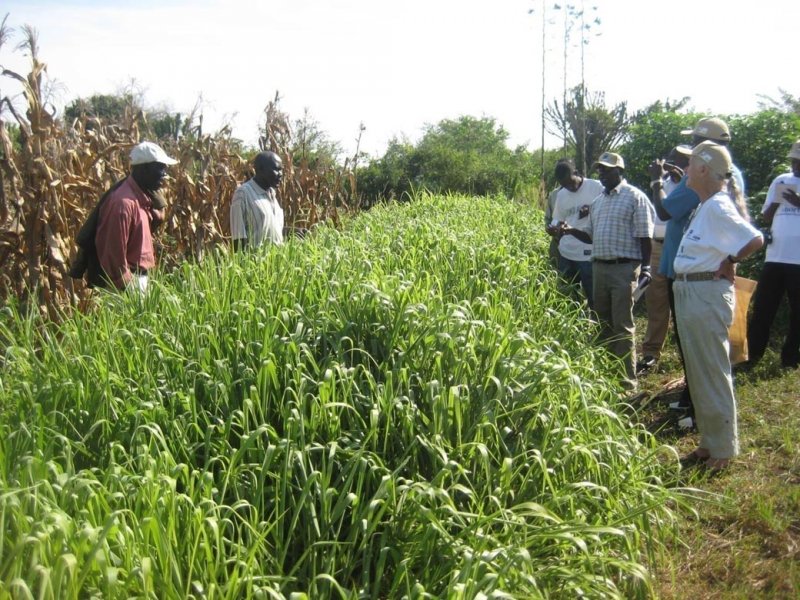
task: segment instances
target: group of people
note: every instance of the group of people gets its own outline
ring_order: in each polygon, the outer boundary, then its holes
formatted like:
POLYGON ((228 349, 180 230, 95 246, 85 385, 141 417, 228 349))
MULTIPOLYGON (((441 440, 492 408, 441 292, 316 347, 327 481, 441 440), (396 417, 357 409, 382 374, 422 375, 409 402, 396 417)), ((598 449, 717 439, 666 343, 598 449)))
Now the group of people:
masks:
MULTIPOLYGON (((148 272, 156 265, 153 238, 153 233, 164 220, 165 203, 159 192, 167 178, 168 167, 179 163, 155 143, 145 141, 134 146, 130 153, 130 174, 106 193, 96 208, 92 221, 92 238, 89 244, 102 276, 95 281, 90 275, 90 281, 101 286, 123 290, 129 289, 146 292, 149 279, 148 272)), ((266 244, 282 244, 285 230, 284 213, 278 201, 276 190, 282 179, 283 171, 282 161, 276 153, 267 151, 258 153, 253 160, 254 176, 238 187, 232 197, 230 211, 230 232, 234 250, 256 248, 266 244)), ((84 271, 78 270, 78 276, 82 276, 84 271)))
MULTIPOLYGON (((648 166, 651 180, 649 195, 626 181, 624 157, 605 151, 594 164, 599 182, 580 175, 570 160, 559 160, 554 171, 559 187, 549 196, 546 211, 546 231, 552 236, 551 255, 564 279, 582 289, 601 326, 600 338, 625 366, 623 385, 631 391, 637 388, 636 376, 653 368, 659 359, 672 317, 677 345, 686 376, 686 387, 673 407, 684 412, 689 424, 696 425, 700 434, 699 445, 683 462, 702 464, 712 470, 724 469, 739 451, 735 399, 728 337, 734 314, 736 265, 764 246, 764 234, 751 224, 746 205, 744 180, 727 147, 732 137, 725 121, 712 117, 701 119, 694 128, 681 133, 691 136, 691 143, 674 147, 665 159, 656 159, 648 166), (643 288, 647 306, 648 324, 642 345, 642 358, 637 362, 633 305, 643 288)), ((791 315, 789 330, 781 355, 783 366, 798 367, 800 342, 800 141, 788 152, 793 171, 777 178, 771 185, 762 213, 769 226, 766 261, 758 283, 748 334, 751 364, 759 360, 767 347, 769 331, 784 293, 788 295, 791 315)))
MULTIPOLYGON (((604 152, 595 163, 599 181, 582 176, 570 160, 560 160, 554 170, 559 186, 548 198, 545 229, 552 236, 551 253, 565 279, 580 285, 601 326, 601 338, 625 366, 624 387, 636 389, 636 375, 657 363, 673 315, 676 341, 686 374, 686 387, 677 408, 693 413, 700 436, 699 446, 686 458, 689 462, 701 462, 711 469, 723 469, 738 452, 736 409, 727 333, 733 319, 735 265, 762 247, 765 236, 750 223, 744 199, 744 181, 726 146, 731 138, 728 126, 719 118, 704 118, 685 134, 692 135, 692 143, 675 147, 664 160, 653 160, 649 196, 625 180, 625 159, 615 152, 604 152), (636 360, 633 302, 645 288, 649 322, 642 346, 643 360, 636 360)), ((108 191, 97 209, 93 243, 106 286, 121 289, 147 290, 149 270, 156 266, 152 233, 164 219, 164 203, 160 193, 170 166, 178 163, 154 142, 141 142, 130 151, 131 175, 108 191)), ((752 363, 765 352, 772 323, 784 292, 788 295, 791 313, 790 330, 781 354, 784 366, 797 367, 800 351, 800 140, 788 154, 793 169, 771 184, 762 213, 769 226, 767 255, 756 294, 748 338, 752 363)), ((254 176, 236 189, 230 205, 231 238, 234 250, 284 242, 284 215, 275 193, 284 173, 281 158, 273 152, 260 152, 253 161, 254 176)))

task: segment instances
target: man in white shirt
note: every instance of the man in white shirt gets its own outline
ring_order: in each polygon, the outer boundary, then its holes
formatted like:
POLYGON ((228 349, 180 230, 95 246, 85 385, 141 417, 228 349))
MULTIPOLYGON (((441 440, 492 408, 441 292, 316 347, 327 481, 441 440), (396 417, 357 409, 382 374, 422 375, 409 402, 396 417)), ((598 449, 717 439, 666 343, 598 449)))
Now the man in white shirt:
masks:
POLYGON ((556 179, 561 186, 557 193, 551 226, 559 240, 558 249, 559 253, 558 268, 563 277, 570 283, 580 282, 590 307, 593 307, 592 280, 592 244, 582 241, 571 235, 559 236, 558 233, 564 225, 573 228, 584 229, 588 220, 590 209, 594 201, 603 191, 603 186, 599 181, 582 177, 571 161, 565 160, 558 163, 555 170, 556 179))
POLYGON ((234 249, 257 248, 266 243, 283 244, 284 213, 277 200, 276 188, 281 182, 283 173, 282 162, 279 156, 273 152, 262 152, 255 156, 253 163, 255 174, 252 178, 238 187, 233 196, 230 209, 230 226, 234 249))
POLYGON ((752 313, 748 329, 749 365, 753 365, 764 355, 769 339, 770 329, 785 292, 788 299, 790 315, 789 329, 781 351, 782 366, 789 368, 797 368, 800 361, 800 141, 796 141, 787 157, 791 160, 791 171, 776 178, 770 186, 762 212, 765 221, 770 225, 771 241, 767 242, 766 257, 757 285, 752 313))

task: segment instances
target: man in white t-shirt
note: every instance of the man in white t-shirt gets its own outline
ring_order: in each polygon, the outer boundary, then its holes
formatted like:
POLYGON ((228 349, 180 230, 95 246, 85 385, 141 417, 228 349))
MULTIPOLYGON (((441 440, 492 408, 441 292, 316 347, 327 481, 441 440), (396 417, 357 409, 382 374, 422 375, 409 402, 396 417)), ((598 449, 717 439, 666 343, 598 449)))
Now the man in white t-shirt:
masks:
POLYGON ((239 250, 246 247, 252 249, 266 243, 283 244, 284 213, 277 200, 276 189, 282 179, 283 171, 282 162, 279 156, 273 152, 260 152, 254 159, 253 163, 255 174, 252 178, 238 187, 233 196, 230 209, 230 221, 231 233, 234 249, 239 250))
POLYGON ((700 439, 697 449, 683 459, 683 464, 700 462, 713 471, 724 469, 739 452, 736 406, 729 353, 729 329, 733 321, 735 302, 734 281, 736 264, 763 246, 763 236, 736 209, 727 192, 733 169, 730 153, 724 146, 708 141, 694 147, 687 172, 687 186, 698 195, 699 204, 680 242, 674 262, 674 280, 675 313, 684 356, 687 381, 690 387, 700 439))
POLYGON ((787 157, 791 160, 791 171, 776 178, 770 186, 762 212, 765 221, 771 225, 771 242, 767 242, 766 258, 758 281, 752 313, 748 328, 749 365, 753 365, 764 355, 769 339, 770 329, 784 293, 788 296, 790 315, 789 329, 781 352, 782 366, 796 369, 800 363, 800 141, 796 141, 787 157))
POLYGON ((571 228, 585 229, 591 206, 596 198, 603 192, 603 186, 599 181, 582 177, 571 161, 563 160, 556 165, 555 174, 561 188, 557 193, 551 228, 559 238, 559 257, 558 270, 566 280, 572 283, 580 282, 590 307, 593 307, 592 254, 592 244, 582 241, 571 235, 557 235, 565 225, 571 228))

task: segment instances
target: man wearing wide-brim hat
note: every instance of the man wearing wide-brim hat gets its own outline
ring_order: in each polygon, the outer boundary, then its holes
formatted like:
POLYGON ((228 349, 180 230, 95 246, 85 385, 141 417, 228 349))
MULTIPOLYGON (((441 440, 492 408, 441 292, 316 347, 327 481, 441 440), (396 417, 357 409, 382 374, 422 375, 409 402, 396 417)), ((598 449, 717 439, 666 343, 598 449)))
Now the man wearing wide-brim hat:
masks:
POLYGON ((635 367, 635 327, 633 317, 633 292, 637 285, 643 285, 650 281, 650 266, 651 242, 654 226, 654 212, 646 194, 626 181, 623 176, 625 167, 623 157, 613 152, 604 152, 595 163, 604 191, 592 202, 586 229, 566 228, 562 232, 592 245, 593 294, 594 308, 602 326, 601 335, 611 351, 624 362, 626 376, 623 384, 628 389, 636 389, 635 367))
MULTIPOLYGON (((699 204, 699 198, 696 192, 687 186, 686 176, 667 196, 662 190, 653 196, 653 203, 658 217, 667 222, 659 267, 659 272, 667 278, 670 306, 674 314, 675 309, 673 287, 675 273, 673 264, 685 229, 692 214, 699 204)), ((709 141, 726 147, 732 138, 728 125, 720 117, 706 117, 699 120, 693 128, 682 131, 682 135, 692 135, 692 146, 709 141)), ((741 214, 746 215, 746 206, 744 198, 744 182, 740 170, 731 162, 732 177, 728 179, 727 192, 741 214)), ((688 380, 678 403, 672 407, 684 416, 678 422, 681 427, 694 427, 691 391, 688 380)), ((664 174, 662 166, 652 163, 650 167, 651 180, 656 181, 664 174)), ((675 337, 679 355, 683 359, 679 333, 675 328, 675 337)))
POLYGON ((163 214, 153 204, 154 196, 162 186, 167 175, 167 167, 178 163, 156 144, 148 141, 135 145, 130 153, 131 173, 119 186, 113 189, 99 210, 95 242, 98 259, 108 281, 119 290, 129 288, 145 291, 148 284, 148 273, 156 264, 152 234, 153 224, 163 219, 163 214))
POLYGON ((770 185, 762 211, 764 221, 771 226, 766 253, 766 258, 759 277, 748 333, 749 364, 754 364, 762 358, 768 344, 772 323, 785 293, 787 297, 790 314, 789 326, 781 352, 782 367, 797 368, 800 363, 800 140, 793 144, 787 157, 791 163, 791 171, 776 178, 770 185))

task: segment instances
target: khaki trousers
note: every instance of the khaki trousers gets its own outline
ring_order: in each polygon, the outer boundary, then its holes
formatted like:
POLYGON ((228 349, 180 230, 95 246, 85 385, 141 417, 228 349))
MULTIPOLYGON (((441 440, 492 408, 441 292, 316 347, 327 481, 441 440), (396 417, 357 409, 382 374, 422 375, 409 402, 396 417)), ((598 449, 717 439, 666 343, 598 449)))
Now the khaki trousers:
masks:
POLYGON ((663 242, 652 241, 651 268, 652 280, 645 292, 648 322, 642 346, 642 354, 659 358, 669 329, 670 311, 668 285, 668 279, 659 272, 659 265, 663 247, 663 242))
POLYGON ((697 426, 700 433, 700 447, 709 450, 711 458, 731 458, 737 455, 739 450, 737 416, 729 353, 728 330, 733 320, 735 301, 733 285, 728 279, 691 282, 675 281, 673 285, 676 318, 685 364, 686 375, 691 392, 697 426))
POLYGON ((624 384, 629 389, 636 389, 635 368, 636 357, 635 348, 635 328, 633 314, 633 302, 632 293, 636 286, 639 273, 640 262, 633 262, 617 264, 609 264, 593 261, 593 289, 594 309, 601 323, 601 338, 612 353, 623 361, 626 377, 624 384))

